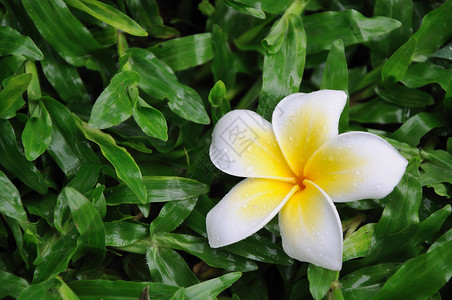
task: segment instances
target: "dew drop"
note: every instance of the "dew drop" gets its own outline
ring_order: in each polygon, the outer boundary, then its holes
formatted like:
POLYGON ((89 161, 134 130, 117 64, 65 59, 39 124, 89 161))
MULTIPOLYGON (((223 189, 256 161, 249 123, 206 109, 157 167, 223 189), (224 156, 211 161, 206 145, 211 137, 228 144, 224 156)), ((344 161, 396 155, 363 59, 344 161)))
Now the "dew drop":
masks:
POLYGON ((252 166, 248 166, 250 167, 247 167, 245 171, 247 172, 245 173, 250 173, 254 171, 254 167, 252 166))
POLYGON ((263 209, 266 209, 268 207, 265 205, 263 205, 263 209))
POLYGON ((253 148, 252 146, 248 146, 247 149, 248 152, 250 152, 254 149, 253 148))
POLYGON ((289 136, 288 140, 289 138, 289 141, 293 141, 294 139, 294 137, 293 136, 289 136))
POLYGON ((249 198, 250 195, 247 193, 245 193, 244 196, 244 198, 249 198))
POLYGON ((221 241, 221 237, 219 236, 217 236, 216 239, 217 241, 221 241))
POLYGON ((243 204, 242 206, 243 208, 247 208, 249 206, 247 204, 243 204))
POLYGON ((381 187, 382 186, 378 185, 377 184, 376 189, 380 189, 381 187))
POLYGON ((258 210, 259 208, 259 206, 257 205, 255 205, 253 206, 254 210, 258 210))
POLYGON ((354 173, 356 173, 356 175, 360 175, 361 171, 360 173, 360 170, 358 170, 354 173))

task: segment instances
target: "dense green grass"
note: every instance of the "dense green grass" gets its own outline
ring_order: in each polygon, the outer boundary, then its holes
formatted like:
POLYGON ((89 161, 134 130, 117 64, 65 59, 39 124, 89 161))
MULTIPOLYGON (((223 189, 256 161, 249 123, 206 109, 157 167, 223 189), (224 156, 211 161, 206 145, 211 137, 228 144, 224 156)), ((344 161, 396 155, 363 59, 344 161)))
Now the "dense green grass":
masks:
POLYGON ((452 141, 451 137, 452 81, 452 1, 375 0, 371 1, 327 0, 230 0, 206 1, 104 0, 0 0, 0 250, 0 298, 39 299, 139 299, 209 299, 218 297, 244 299, 442 299, 450 289, 446 284, 452 276, 452 224, 450 201, 452 193, 452 141), (349 97, 339 125, 339 131, 367 131, 383 137, 409 161, 406 173, 394 191, 385 198, 336 204, 344 232, 343 268, 339 273, 291 259, 282 250, 277 218, 246 240, 215 250, 208 245, 205 222, 207 213, 240 179, 218 171, 208 158, 212 131, 219 118, 232 109, 251 109, 269 120, 277 103, 288 94, 323 89, 344 90, 349 97))

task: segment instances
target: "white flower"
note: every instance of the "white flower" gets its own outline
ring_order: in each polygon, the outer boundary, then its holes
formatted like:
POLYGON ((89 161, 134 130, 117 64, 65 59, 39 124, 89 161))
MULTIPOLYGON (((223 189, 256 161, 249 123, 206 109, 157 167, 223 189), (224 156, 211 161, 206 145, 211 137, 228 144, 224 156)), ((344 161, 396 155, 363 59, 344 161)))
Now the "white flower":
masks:
POLYGON ((270 123, 254 112, 246 110, 234 110, 222 117, 214 128, 210 153, 211 160, 221 170, 232 175, 249 178, 240 182, 208 213, 206 221, 208 237, 211 247, 222 247, 244 239, 259 230, 279 212, 279 223, 283 248, 287 254, 293 258, 333 270, 341 270, 343 241, 340 219, 333 202, 345 202, 368 198, 383 198, 391 192, 404 174, 407 162, 391 145, 376 135, 364 132, 349 132, 338 135, 338 124, 340 115, 346 103, 346 95, 343 91, 322 90, 308 94, 298 93, 287 96, 276 107, 270 123))

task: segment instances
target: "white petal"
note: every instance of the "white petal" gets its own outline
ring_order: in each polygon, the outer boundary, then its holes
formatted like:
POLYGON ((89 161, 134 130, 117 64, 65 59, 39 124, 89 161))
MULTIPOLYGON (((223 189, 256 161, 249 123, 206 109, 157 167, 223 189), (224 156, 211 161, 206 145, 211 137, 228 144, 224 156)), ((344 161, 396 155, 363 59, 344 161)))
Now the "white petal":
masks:
POLYGON ((209 244, 214 248, 228 245, 246 238, 260 229, 275 216, 298 187, 290 183, 267 179, 246 179, 239 183, 207 214, 206 221, 209 244))
POLYGON ((347 96, 345 92, 332 90, 321 90, 307 94, 298 93, 290 95, 283 99, 276 107, 272 119, 272 123, 276 138, 289 165, 296 175, 301 176, 306 162, 309 158, 324 142, 338 134, 338 124, 341 113, 346 103, 347 96))
POLYGON ((364 132, 348 132, 340 135, 326 142, 311 158, 306 165, 304 175, 305 177, 314 182, 326 192, 334 202, 345 202, 369 198, 383 198, 391 192, 401 179, 405 171, 407 164, 407 160, 400 155, 390 144, 381 138, 373 134, 364 132))
POLYGON ((228 174, 243 177, 254 177, 279 179, 284 178, 291 180, 294 176, 287 164, 276 141, 271 124, 256 113, 248 110, 235 110, 226 114, 219 120, 214 129, 212 136, 212 142, 210 150, 210 156, 211 160, 216 167, 228 174))
POLYGON ((342 265, 342 254, 343 244, 341 224, 337 211, 328 195, 312 182, 304 180, 305 189, 295 193, 281 210, 279 216, 279 222, 283 248, 288 255, 293 258, 302 261, 308 262, 326 268, 333 270, 340 270, 342 265))

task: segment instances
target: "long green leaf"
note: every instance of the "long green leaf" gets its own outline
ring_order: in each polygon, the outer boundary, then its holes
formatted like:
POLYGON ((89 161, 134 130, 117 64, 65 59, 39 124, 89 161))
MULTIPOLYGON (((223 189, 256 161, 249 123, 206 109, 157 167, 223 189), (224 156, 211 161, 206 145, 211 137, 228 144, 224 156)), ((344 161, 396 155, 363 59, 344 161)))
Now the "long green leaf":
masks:
POLYGON ((27 221, 27 214, 23 208, 19 192, 12 182, 8 178, 0 169, 0 212, 5 215, 18 220, 27 221))
POLYGON ((318 52, 324 50, 329 50, 335 40, 342 39, 346 47, 353 44, 367 42, 400 27, 401 23, 398 21, 390 18, 378 16, 371 18, 366 18, 359 12, 355 10, 345 10, 338 12, 328 11, 310 15, 303 18, 307 39, 307 53, 309 54, 318 52))
POLYGON ((213 58, 212 35, 211 33, 202 33, 173 39, 159 43, 147 49, 149 49, 156 56, 170 66, 172 70, 177 71, 183 70, 203 64, 209 61, 213 58))
POLYGON ((117 176, 124 181, 142 203, 146 203, 147 199, 146 188, 143 182, 141 172, 138 166, 132 157, 125 148, 118 146, 113 138, 109 135, 97 129, 90 128, 85 122, 83 125, 83 130, 85 137, 99 145, 104 156, 115 168, 117 176))
POLYGON ((264 118, 269 119, 278 102, 288 95, 298 91, 301 81, 304 69, 306 53, 306 35, 303 28, 303 23, 301 17, 297 15, 290 14, 286 16, 288 24, 286 35, 279 51, 273 54, 267 53, 264 58, 263 75, 263 84, 259 99, 258 111, 264 118))
POLYGON ((67 4, 73 7, 81 10, 106 23, 111 25, 116 28, 132 35, 139 36, 147 36, 147 32, 142 28, 132 19, 123 13, 111 6, 102 2, 94 0, 64 0, 67 4))
POLYGON ((22 98, 22 95, 26 90, 31 80, 31 74, 21 74, 8 79, 3 82, 3 89, 0 93, 0 119, 10 119, 16 115, 16 111, 22 107, 25 103, 22 98))
MULTIPOLYGON (((42 100, 52 120, 52 140, 47 150, 57 164, 66 175, 70 179, 74 178, 78 173, 84 164, 91 164, 94 166, 100 166, 99 160, 92 149, 91 149, 82 132, 77 126, 73 116, 66 106, 49 97, 43 97, 42 100)), ((95 167, 90 169, 94 171, 98 169, 95 167)))
POLYGON ((38 105, 35 109, 33 113, 28 120, 23 131, 22 136, 22 142, 24 147, 25 157, 30 161, 34 160, 44 152, 50 144, 51 140, 52 126, 52 122, 50 116, 47 111, 43 103, 40 100, 38 105))
POLYGON ((7 26, 0 26, 0 55, 2 56, 12 54, 25 57, 31 60, 42 60, 44 57, 41 51, 36 45, 28 36, 24 36, 12 28, 7 26))
POLYGON ((151 96, 160 99, 169 99, 168 105, 171 110, 182 118, 201 124, 208 124, 210 121, 198 93, 190 87, 180 83, 171 69, 167 64, 160 60, 151 52, 144 49, 136 48, 130 48, 126 55, 121 58, 120 63, 123 65, 128 62, 133 70, 139 74, 141 79, 138 86, 151 96))
MULTIPOLYGON (((177 200, 183 200, 196 197, 207 192, 208 190, 207 186, 192 179, 178 177, 156 176, 143 176, 143 182, 146 187, 147 193, 147 198, 146 202, 163 202, 177 200)), ((139 201, 132 191, 125 186, 121 184, 113 188, 105 190, 107 205, 117 205, 127 203, 139 203, 139 201)))
POLYGON ((14 275, 8 272, 1 270, 0 271, 0 282, 2 283, 0 286, 0 298, 4 298, 8 296, 12 297, 17 298, 20 293, 29 286, 28 282, 24 279, 20 277, 14 275))
POLYGON ((81 66, 85 65, 90 52, 100 49, 101 47, 88 30, 79 20, 74 17, 66 5, 62 0, 44 0, 40 1, 28 0, 21 0, 28 14, 33 21, 36 27, 47 42, 53 46, 54 48, 67 62, 76 66, 81 66))
POLYGON ((127 91, 128 87, 137 83, 140 79, 139 75, 135 72, 129 71, 122 71, 114 76, 111 80, 109 84, 100 95, 93 106, 89 122, 89 125, 94 128, 104 129, 121 123, 131 116, 133 112, 133 105, 131 100, 128 95, 127 91))
POLYGON ((167 248, 162 248, 155 246, 151 246, 146 253, 146 260, 152 277, 154 281, 177 286, 187 287, 200 282, 192 272, 182 257, 178 253, 171 249, 167 248))
POLYGON ((0 120, 0 152, 3 156, 0 163, 4 168, 19 178, 25 184, 36 191, 41 194, 47 193, 47 186, 44 178, 36 167, 24 157, 22 153, 20 153, 16 142, 16 137, 13 129, 10 123, 6 120, 0 120))

